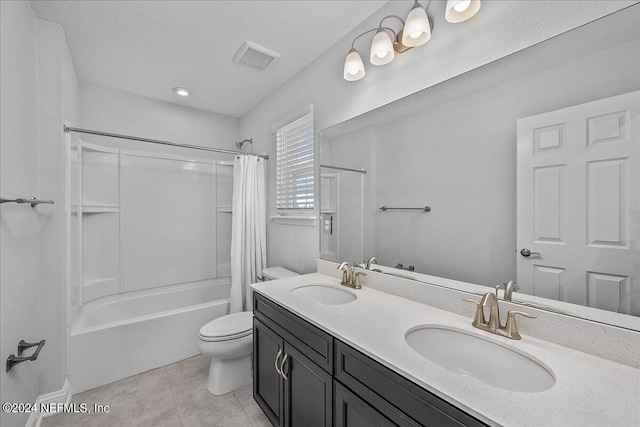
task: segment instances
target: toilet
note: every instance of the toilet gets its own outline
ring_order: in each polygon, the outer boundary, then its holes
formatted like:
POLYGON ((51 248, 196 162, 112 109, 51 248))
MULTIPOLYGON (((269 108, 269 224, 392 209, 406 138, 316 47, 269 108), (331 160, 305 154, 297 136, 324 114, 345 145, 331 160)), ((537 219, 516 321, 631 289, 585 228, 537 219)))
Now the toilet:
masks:
MULTIPOLYGON (((215 395, 221 395, 238 389, 252 382, 253 312, 246 311, 223 316, 209 322, 200 328, 198 344, 199 351, 204 355, 211 357, 211 361, 207 386, 208 391, 215 395)), ((297 276, 298 274, 281 267, 271 267, 263 270, 264 280, 274 280, 297 276)))

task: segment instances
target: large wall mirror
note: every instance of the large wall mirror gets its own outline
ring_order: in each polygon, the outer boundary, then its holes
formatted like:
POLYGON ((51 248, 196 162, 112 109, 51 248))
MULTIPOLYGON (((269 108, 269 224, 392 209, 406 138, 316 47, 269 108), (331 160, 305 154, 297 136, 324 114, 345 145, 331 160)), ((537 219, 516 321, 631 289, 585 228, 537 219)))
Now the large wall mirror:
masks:
POLYGON ((321 259, 356 262, 369 269, 471 292, 484 292, 501 284, 499 296, 526 305, 640 330, 640 101, 640 5, 635 5, 322 131, 320 155, 321 224, 320 231, 321 259), (507 293, 503 283, 516 282, 507 293))

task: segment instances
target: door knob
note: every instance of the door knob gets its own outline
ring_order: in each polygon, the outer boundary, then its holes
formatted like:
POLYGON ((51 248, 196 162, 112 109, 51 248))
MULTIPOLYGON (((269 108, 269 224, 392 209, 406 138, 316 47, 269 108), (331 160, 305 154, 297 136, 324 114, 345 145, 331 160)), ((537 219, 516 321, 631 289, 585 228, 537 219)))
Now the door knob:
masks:
POLYGON ((532 252, 528 249, 527 248, 523 248, 520 252, 521 255, 525 257, 529 257, 531 255, 536 255, 540 256, 541 254, 537 252, 532 252))

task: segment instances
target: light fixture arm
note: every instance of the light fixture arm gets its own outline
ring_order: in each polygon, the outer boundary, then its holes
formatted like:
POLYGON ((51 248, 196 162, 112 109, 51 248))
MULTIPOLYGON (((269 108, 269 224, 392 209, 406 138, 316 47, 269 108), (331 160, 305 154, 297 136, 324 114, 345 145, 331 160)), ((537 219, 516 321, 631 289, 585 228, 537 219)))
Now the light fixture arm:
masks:
POLYGON ((384 17, 383 17, 380 22, 379 27, 382 27, 382 23, 385 22, 383 21, 389 18, 393 18, 398 19, 401 23, 404 28, 405 22, 406 21, 399 16, 395 15, 388 15, 384 17))
POLYGON ((381 29, 390 31, 393 35, 393 39, 395 39, 397 35, 397 33, 392 29, 388 27, 379 26, 379 27, 368 30, 362 33, 355 37, 352 43, 351 48, 351 49, 355 49, 354 45, 357 40, 363 36, 369 33, 376 31, 376 32, 380 30, 381 29))

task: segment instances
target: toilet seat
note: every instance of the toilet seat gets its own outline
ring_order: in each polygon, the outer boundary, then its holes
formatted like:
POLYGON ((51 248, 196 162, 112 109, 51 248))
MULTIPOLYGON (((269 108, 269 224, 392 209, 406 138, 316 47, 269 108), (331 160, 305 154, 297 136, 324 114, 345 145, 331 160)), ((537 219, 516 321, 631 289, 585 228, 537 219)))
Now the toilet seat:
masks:
POLYGON ((199 332, 199 338, 204 341, 210 342, 227 341, 238 339, 252 334, 253 320, 253 312, 240 312, 223 316, 213 320, 202 326, 199 332))

